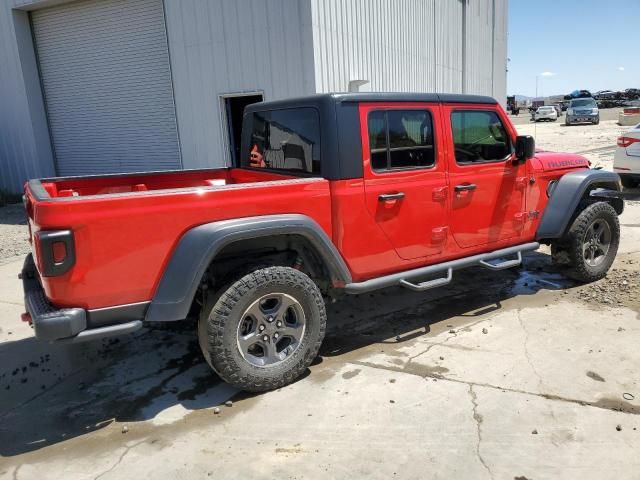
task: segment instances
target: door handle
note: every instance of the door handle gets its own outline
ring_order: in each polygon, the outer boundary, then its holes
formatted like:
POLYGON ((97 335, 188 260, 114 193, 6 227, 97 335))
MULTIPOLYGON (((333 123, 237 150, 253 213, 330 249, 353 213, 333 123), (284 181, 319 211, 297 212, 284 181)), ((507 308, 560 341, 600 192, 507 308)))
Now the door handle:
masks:
POLYGON ((456 192, 471 191, 476 189, 478 187, 474 184, 462 184, 454 187, 454 188, 456 192))
POLYGON ((401 192, 396 192, 398 193, 394 193, 382 194, 378 196, 378 200, 381 202, 400 200, 404 198, 405 197, 405 193, 401 192))

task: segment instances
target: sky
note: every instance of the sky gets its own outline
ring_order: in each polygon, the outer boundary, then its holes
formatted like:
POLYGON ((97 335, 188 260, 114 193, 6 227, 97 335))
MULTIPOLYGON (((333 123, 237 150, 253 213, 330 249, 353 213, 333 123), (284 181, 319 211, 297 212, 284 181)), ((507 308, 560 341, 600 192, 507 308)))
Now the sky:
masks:
POLYGON ((538 96, 565 94, 578 89, 585 89, 595 92, 601 90, 623 90, 627 88, 640 88, 640 0, 536 0, 509 0, 508 49, 508 68, 507 87, 508 95, 536 96, 536 76, 540 75, 538 79, 538 96))

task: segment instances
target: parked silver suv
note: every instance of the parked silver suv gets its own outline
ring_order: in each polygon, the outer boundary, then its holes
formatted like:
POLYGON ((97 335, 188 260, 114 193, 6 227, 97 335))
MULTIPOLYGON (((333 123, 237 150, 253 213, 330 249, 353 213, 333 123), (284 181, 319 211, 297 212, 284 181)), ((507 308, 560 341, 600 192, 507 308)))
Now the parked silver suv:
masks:
POLYGON ((595 124, 599 124, 599 110, 596 101, 592 98, 577 98, 571 100, 568 108, 566 112, 565 123, 567 125, 586 122, 595 124))

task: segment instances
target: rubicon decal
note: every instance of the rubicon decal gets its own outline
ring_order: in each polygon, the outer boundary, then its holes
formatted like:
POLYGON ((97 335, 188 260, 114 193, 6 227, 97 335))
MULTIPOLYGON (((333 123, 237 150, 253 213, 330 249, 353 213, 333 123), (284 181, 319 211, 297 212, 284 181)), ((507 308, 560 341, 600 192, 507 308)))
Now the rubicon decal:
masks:
POLYGON ((589 163, 583 159, 565 159, 563 160, 554 160, 548 161, 548 166, 552 168, 574 167, 581 166, 585 166, 589 163))

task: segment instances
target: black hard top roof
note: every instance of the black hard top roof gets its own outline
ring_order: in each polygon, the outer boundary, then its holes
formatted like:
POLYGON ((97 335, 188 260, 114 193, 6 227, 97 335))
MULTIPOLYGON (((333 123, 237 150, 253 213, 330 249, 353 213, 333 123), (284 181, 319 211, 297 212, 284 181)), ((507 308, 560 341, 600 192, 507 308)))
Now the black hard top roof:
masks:
POLYGON ((392 92, 359 92, 357 93, 324 93, 273 101, 267 101, 254 104, 248 106, 247 110, 261 110, 265 108, 281 108, 293 105, 312 105, 332 103, 389 102, 428 102, 451 103, 492 104, 498 103, 493 97, 477 95, 443 93, 439 94, 435 93, 414 93, 392 92))

